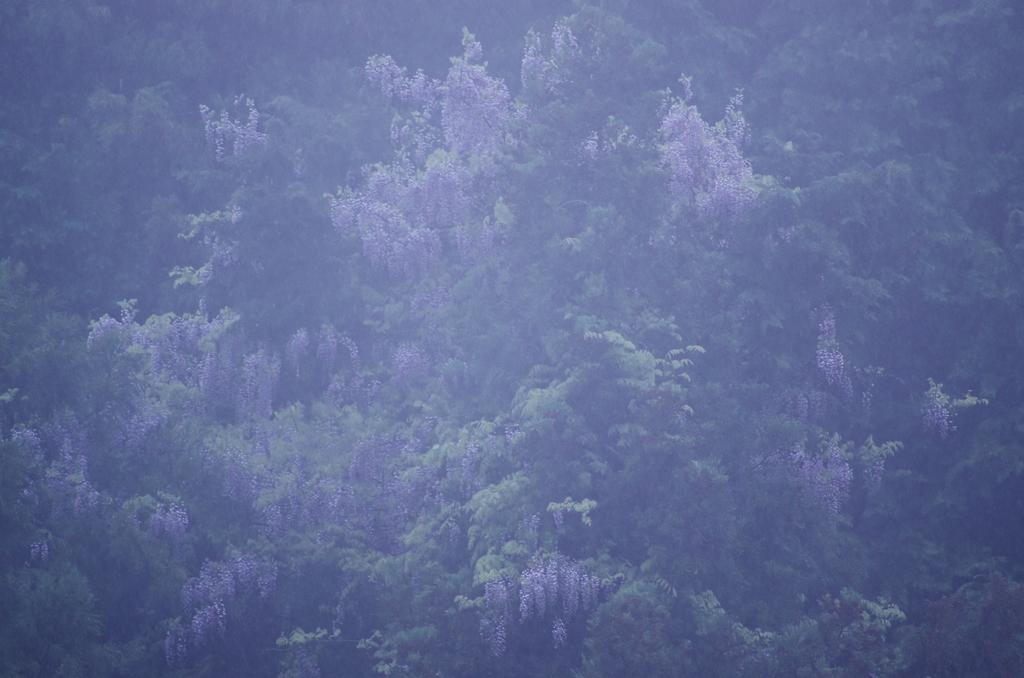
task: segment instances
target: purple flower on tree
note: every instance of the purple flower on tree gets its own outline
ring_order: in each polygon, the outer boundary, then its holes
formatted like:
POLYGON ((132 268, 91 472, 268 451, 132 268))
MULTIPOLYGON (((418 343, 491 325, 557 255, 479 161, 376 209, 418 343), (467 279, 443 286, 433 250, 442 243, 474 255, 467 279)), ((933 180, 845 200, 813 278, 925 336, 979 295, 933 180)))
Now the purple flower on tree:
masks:
POLYGON ((244 358, 240 385, 237 396, 237 414, 240 421, 246 421, 252 419, 269 419, 273 414, 273 399, 277 387, 280 370, 280 361, 262 349, 244 358))
POLYGON ((556 624, 560 622, 561 615, 572 618, 580 609, 587 610, 595 603, 600 586, 600 579, 589 574, 580 562, 557 553, 535 556, 527 569, 520 573, 520 618, 524 621, 532 617, 544 617, 550 613, 556 616, 556 624))
POLYGON ((472 213, 488 202, 473 198, 474 185, 493 172, 497 156, 505 144, 506 133, 511 117, 510 97, 503 81, 489 77, 484 66, 477 63, 483 54, 479 44, 468 32, 464 38, 465 55, 454 60, 445 82, 428 80, 421 72, 410 78, 390 57, 375 56, 366 65, 367 78, 389 99, 418 108, 409 118, 397 118, 392 127, 392 139, 399 157, 389 166, 364 167, 365 184, 358 190, 347 190, 331 201, 332 220, 339 233, 359 235, 365 256, 376 266, 385 266, 392 275, 412 277, 429 271, 442 256, 442 233, 455 231, 461 254, 474 253, 476 240, 495 241, 494 224, 489 223, 475 239, 463 232, 468 222, 486 221, 472 213))
POLYGON ((179 554, 184 543, 185 537, 189 522, 188 514, 182 504, 175 502, 168 505, 161 504, 153 515, 149 518, 148 531, 152 537, 166 539, 170 545, 173 553, 179 554))
POLYGON ((485 605, 480 624, 481 636, 496 657, 504 654, 508 632, 513 623, 512 604, 512 588, 505 577, 500 577, 486 582, 484 586, 485 592, 484 599, 485 605))
POLYGON ((521 81, 524 89, 535 88, 548 93, 554 93, 568 80, 571 69, 581 57, 582 53, 575 37, 570 28, 560 21, 555 24, 550 37, 550 48, 545 55, 541 42, 541 37, 531 30, 527 36, 521 67, 521 81))
POLYGON ((466 32, 463 41, 465 51, 463 59, 455 59, 444 85, 441 105, 442 115, 442 125, 448 149, 478 156, 489 162, 504 142, 504 132, 510 118, 510 98, 508 90, 502 81, 487 76, 485 66, 471 63, 482 58, 481 44, 466 32))
POLYGON ((99 504, 99 494, 88 480, 88 460, 89 446, 86 430, 73 415, 60 416, 53 426, 53 438, 58 447, 56 456, 45 472, 45 481, 56 500, 55 510, 75 517, 95 509, 99 504))
POLYGON ((308 332, 303 328, 299 328, 289 341, 286 352, 288 357, 289 364, 295 368, 296 376, 299 376, 301 362, 307 351, 310 342, 308 332))
POLYGON ((942 392, 942 386, 929 379, 930 387, 925 395, 926 402, 922 415, 922 419, 925 430, 936 432, 942 438, 946 438, 950 432, 955 431, 956 427, 952 422, 952 416, 950 410, 950 401, 948 396, 942 392))
POLYGON ((738 150, 746 135, 746 124, 740 112, 743 97, 736 95, 727 109, 725 119, 713 128, 702 119, 695 106, 687 104, 685 99, 675 101, 663 119, 661 126, 662 142, 659 148, 663 162, 670 171, 670 187, 677 209, 692 212, 700 221, 736 221, 756 204, 757 195, 751 167, 738 150))
POLYGON ((431 363, 423 350, 418 346, 411 344, 401 344, 392 355, 392 361, 395 372, 395 383, 403 387, 420 381, 429 374, 431 363))
POLYGON ((818 344, 816 356, 818 367, 829 384, 843 384, 844 359, 842 354, 839 350, 836 338, 835 320, 832 311, 829 306, 825 305, 819 309, 820 318, 818 344))
POLYGON ((276 583, 277 567, 272 561, 262 560, 250 554, 239 554, 224 562, 207 562, 202 568, 199 575, 188 580, 182 588, 182 604, 186 612, 187 626, 177 622, 172 624, 165 641, 165 656, 170 665, 180 664, 190 650, 203 646, 213 635, 223 635, 227 627, 227 604, 239 597, 258 597, 265 601, 273 591, 276 583))
POLYGON ((853 477, 852 469, 844 456, 845 447, 839 444, 840 437, 836 435, 830 439, 822 441, 822 449, 816 454, 808 454, 801 450, 792 451, 791 457, 796 478, 805 489, 814 502, 823 509, 830 521, 834 522, 840 510, 848 497, 853 477))
MULTIPOLYGON (((251 99, 246 99, 245 104, 248 109, 248 121, 244 124, 237 119, 232 120, 230 114, 226 111, 221 112, 219 118, 215 118, 210 108, 204 105, 200 105, 200 112, 204 122, 207 144, 215 150, 216 159, 220 162, 224 159, 226 144, 231 143, 233 155, 240 156, 249 148, 265 144, 267 140, 267 135, 258 131, 259 113, 251 99)), ((242 97, 237 97, 235 103, 236 108, 240 108, 242 104, 242 97)))

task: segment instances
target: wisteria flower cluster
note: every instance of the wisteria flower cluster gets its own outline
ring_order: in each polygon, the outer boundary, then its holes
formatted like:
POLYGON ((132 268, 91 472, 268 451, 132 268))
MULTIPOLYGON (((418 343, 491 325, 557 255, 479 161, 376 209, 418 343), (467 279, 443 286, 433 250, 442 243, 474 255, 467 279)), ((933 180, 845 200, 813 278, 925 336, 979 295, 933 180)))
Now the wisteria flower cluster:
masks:
POLYGON ((186 625, 178 624, 169 629, 165 644, 167 662, 172 665, 179 665, 190 651, 203 645, 214 635, 226 632, 228 604, 238 598, 258 595, 260 599, 266 600, 276 587, 277 567, 272 561, 264 560, 250 554, 238 554, 224 562, 207 562, 202 568, 199 575, 188 580, 182 589, 182 603, 189 621, 186 625))
MULTIPOLYGON (((225 403, 234 403, 236 420, 243 422, 269 419, 273 413, 273 402, 280 375, 281 361, 275 354, 263 349, 244 355, 238 337, 227 332, 239 316, 226 309, 211 320, 202 299, 196 314, 154 316, 141 326, 133 321, 134 311, 129 304, 123 311, 121 321, 105 316, 94 323, 89 336, 90 346, 97 345, 103 337, 115 334, 122 350, 132 345, 142 348, 149 357, 151 371, 166 383, 179 383, 198 390, 201 395, 200 412, 204 405, 212 410, 222 409, 225 403)), ((143 402, 135 412, 121 423, 119 435, 125 443, 137 443, 146 432, 160 423, 160 414, 143 402)))
POLYGON ((521 66, 521 79, 524 90, 533 88, 549 93, 556 93, 569 79, 572 68, 582 59, 582 53, 575 36, 565 22, 558 21, 551 32, 549 49, 545 50, 542 45, 541 36, 531 30, 527 35, 525 48, 521 66))
POLYGON ((44 563, 48 561, 50 554, 50 549, 49 542, 45 540, 33 542, 30 547, 30 563, 44 563))
POLYGON ((942 390, 942 386, 929 379, 930 387, 925 395, 926 402, 922 414, 922 419, 925 430, 937 433, 941 438, 945 438, 952 432, 956 430, 956 426, 952 422, 949 397, 942 390))
POLYGON ((822 442, 822 449, 816 454, 808 454, 802 449, 796 449, 791 454, 791 460, 797 480, 807 489, 809 495, 825 512, 830 521, 835 521, 843 505, 848 497, 853 477, 852 469, 844 456, 845 446, 840 445, 838 435, 822 442))
POLYGON ((520 574, 520 617, 524 621, 532 616, 543 617, 549 612, 557 615, 559 611, 567 617, 574 616, 578 610, 587 610, 596 602, 600 587, 600 579, 589 574, 580 562, 558 553, 535 557, 528 568, 520 574))
POLYGON ((414 344, 404 343, 396 348, 392 354, 392 363, 395 371, 394 378, 396 384, 402 387, 410 385, 422 380, 430 373, 431 363, 423 349, 414 344))
POLYGON ((804 424, 814 420, 824 412, 827 400, 824 392, 816 390, 807 390, 784 396, 780 398, 782 406, 789 415, 804 424))
POLYGON ((459 239, 459 250, 465 256, 476 248, 487 248, 498 235, 491 231, 462 231, 482 202, 472 198, 474 185, 494 169, 495 159, 505 144, 506 130, 511 119, 510 96, 503 82, 488 76, 483 65, 477 63, 483 54, 479 43, 468 34, 464 40, 465 54, 454 60, 445 82, 428 80, 421 72, 410 78, 390 57, 371 57, 366 68, 367 77, 387 98, 420 107, 407 119, 396 118, 391 135, 399 157, 389 166, 364 167, 365 184, 358 191, 348 190, 331 200, 332 220, 339 233, 356 233, 362 241, 364 253, 374 265, 386 267, 392 275, 410 277, 425 273, 438 261, 443 247, 442 234, 454 229, 459 239))
MULTIPOLYGON (((264 145, 267 141, 267 135, 258 131, 259 119, 259 114, 252 99, 245 99, 244 103, 248 110, 248 117, 247 122, 243 124, 239 119, 232 119, 228 111, 222 111, 219 117, 215 117, 213 111, 205 105, 200 105, 200 112, 204 122, 207 143, 215 152, 217 161, 223 161, 227 144, 231 143, 233 155, 238 156, 244 154, 247 149, 256 146, 264 145)), ((240 109, 243 103, 242 97, 237 97, 234 103, 235 107, 240 109)))
POLYGON ((705 222, 720 221, 734 223, 756 205, 757 196, 751 167, 739 150, 747 135, 746 124, 741 114, 742 96, 738 94, 730 103, 724 120, 714 127, 707 124, 694 106, 687 103, 687 97, 673 102, 661 123, 662 142, 659 147, 663 163, 669 169, 671 190, 677 210, 688 212, 705 222))
POLYGON ((188 512, 180 502, 172 502, 165 504, 161 504, 150 517, 148 525, 148 533, 155 538, 165 540, 170 544, 172 552, 176 554, 180 553, 184 543, 186 534, 189 524, 188 512))
MULTIPOLYGON (((530 564, 519 576, 518 599, 519 623, 534 618, 554 617, 552 624, 552 635, 556 648, 566 642, 567 634, 564 619, 573 617, 579 612, 592 609, 597 603, 601 588, 601 579, 590 574, 582 563, 559 553, 535 555, 530 564)), ((492 579, 485 583, 485 607, 481 622, 481 634, 495 655, 504 653, 508 633, 514 621, 514 607, 515 591, 511 581, 505 576, 492 579)))
POLYGON ((835 318, 831 309, 827 305, 819 309, 820 320, 817 353, 817 365, 822 374, 830 385, 841 383, 844 371, 844 361, 843 356, 838 347, 836 336, 835 318))
POLYGON ((142 326, 134 322, 135 311, 131 303, 123 305, 120 322, 106 315, 93 323, 88 340, 90 348, 96 345, 105 337, 112 334, 117 336, 122 350, 133 344, 143 348, 150 356, 151 369, 169 381, 175 381, 190 386, 201 386, 210 361, 215 359, 215 340, 237 319, 237 315, 225 310, 212 320, 208 319, 205 302, 201 301, 197 313, 179 316, 172 314, 152 317, 142 326))
POLYGON ((310 343, 309 334, 305 328, 299 328, 289 341, 286 348, 286 353, 289 366, 294 367, 296 376, 300 376, 300 371, 302 359, 305 355, 310 343))
MULTIPOLYGON (((461 58, 455 58, 444 83, 429 79, 420 71, 410 78, 389 56, 374 56, 368 62, 366 68, 367 78, 386 98, 421 107, 416 116, 417 133, 426 135, 429 140, 433 133, 429 125, 434 115, 440 110, 443 136, 447 151, 467 154, 488 161, 499 151, 504 142, 505 130, 510 118, 510 95, 502 80, 490 78, 482 64, 482 46, 467 31, 463 38, 464 53, 461 58)), ((393 140, 406 141, 414 130, 401 126, 404 121, 397 120, 392 133, 393 140)), ((417 154, 418 162, 423 162, 425 155, 417 154)))
POLYGON ((500 577, 484 582, 484 610, 480 624, 480 632, 482 638, 496 657, 504 654, 506 648, 508 633, 515 621, 514 612, 514 589, 507 577, 500 577))
POLYGON ((99 504, 100 495, 90 482, 88 476, 88 456, 90 447, 85 427, 72 415, 68 414, 59 418, 48 432, 57 448, 55 457, 46 470, 44 480, 56 499, 54 510, 70 516, 78 516, 96 509, 99 504))
POLYGON ((242 372, 238 389, 237 414, 240 421, 252 419, 270 419, 273 415, 273 401, 280 374, 280 360, 265 350, 261 349, 255 353, 246 355, 243 361, 242 372))

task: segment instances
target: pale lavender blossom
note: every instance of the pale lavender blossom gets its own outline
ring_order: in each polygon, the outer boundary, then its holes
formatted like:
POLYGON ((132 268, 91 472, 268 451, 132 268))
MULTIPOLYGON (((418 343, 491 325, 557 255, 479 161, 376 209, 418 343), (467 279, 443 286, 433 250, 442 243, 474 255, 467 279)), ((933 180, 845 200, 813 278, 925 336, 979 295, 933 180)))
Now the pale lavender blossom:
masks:
POLYGON ((869 489, 874 489, 880 486, 883 476, 885 464, 885 457, 879 456, 874 459, 869 467, 865 470, 864 475, 865 483, 869 489))
POLYGON ((479 43, 468 36, 464 40, 465 58, 455 60, 445 82, 442 100, 442 125, 448 148, 477 156, 489 161, 502 145, 504 140, 504 130, 510 119, 510 94, 501 80, 488 77, 484 65, 471 65, 480 49, 479 43))
POLYGON ((135 310, 133 304, 123 301, 120 320, 116 320, 105 314, 98 320, 92 322, 86 345, 91 348, 103 337, 115 332, 119 337, 118 350, 125 350, 130 344, 134 325, 135 310))
POLYGON ((568 633, 564 623, 561 618, 557 618, 554 623, 552 629, 552 634, 555 648, 558 648, 564 645, 567 640, 568 633))
POLYGON ((824 449, 815 454, 807 454, 801 449, 794 450, 791 454, 791 459, 797 480, 802 484, 816 504, 823 509, 830 521, 834 522, 848 497, 853 476, 851 467, 843 457, 842 452, 838 444, 838 438, 835 437, 824 444, 824 449))
POLYGON ((492 655, 499 656, 505 653, 508 632, 513 624, 512 603, 512 589, 506 577, 500 577, 486 582, 484 586, 485 592, 484 596, 485 606, 480 625, 481 636, 490 648, 492 655))
POLYGON ((404 387, 420 381, 429 374, 431 364, 425 352, 419 347, 413 344, 402 344, 392 353, 392 363, 394 367, 395 375, 394 380, 397 385, 404 387))
POLYGON ((180 554, 189 524, 189 520, 187 512, 182 504, 175 502, 168 505, 160 505, 155 513, 149 518, 148 531, 154 538, 167 540, 174 554, 180 554))
POLYGON ((685 99, 674 101, 661 123, 662 142, 659 148, 663 162, 670 172, 670 189, 678 210, 691 212, 701 221, 736 221, 755 206, 757 198, 752 169, 738 149, 746 134, 745 123, 739 111, 742 101, 738 94, 732 101, 722 122, 713 128, 702 119, 695 106, 689 105, 685 99))
MULTIPOLYGON (((226 150, 226 144, 231 143, 233 155, 240 156, 251 147, 263 145, 267 142, 267 135, 258 131, 259 119, 259 113, 251 99, 246 99, 245 104, 248 109, 248 120, 244 124, 237 118, 233 120, 227 111, 223 111, 217 119, 210 108, 204 105, 200 105, 200 112, 204 122, 207 143, 214 149, 217 161, 223 161, 226 150)), ((236 108, 241 108, 243 100, 239 96, 235 102, 236 108)))
POLYGON ((320 678, 321 674, 315 653, 312 656, 306 647, 300 646, 296 653, 293 669, 294 673, 288 675, 297 675, 297 678, 320 678))
POLYGON ((952 416, 948 406, 949 398, 942 392, 941 385, 931 382, 930 389, 925 393, 926 403, 922 413, 922 419, 925 430, 936 432, 942 438, 946 438, 950 432, 955 431, 956 427, 952 422, 952 416))
POLYGON ((286 351, 290 365, 294 367, 296 376, 299 376, 301 362, 305 356, 309 346, 310 341, 308 333, 305 328, 299 328, 289 341, 286 351))
POLYGON ((332 222, 341 235, 356 234, 362 242, 363 253, 375 266, 384 267, 394 276, 414 277, 432 270, 443 255, 445 233, 455 232, 460 253, 466 258, 492 247, 500 239, 499 226, 473 214, 488 203, 479 198, 479 180, 494 173, 496 158, 505 146, 507 130, 512 119, 510 96, 502 80, 489 77, 480 61, 482 51, 478 42, 466 33, 463 57, 454 59, 444 82, 432 81, 419 73, 411 78, 389 57, 373 56, 366 65, 366 76, 388 99, 419 108, 412 115, 394 118, 391 134, 398 158, 389 165, 363 168, 364 185, 357 190, 347 189, 331 200, 332 222), (464 227, 468 223, 486 223, 481 233, 469 233, 464 227))
POLYGON ((189 652, 205 644, 215 635, 224 635, 227 627, 227 604, 240 597, 267 599, 274 589, 277 576, 277 565, 271 561, 261 559, 249 554, 238 554, 226 561, 218 562, 207 562, 202 568, 198 576, 188 579, 182 589, 181 596, 187 624, 176 623, 171 625, 165 640, 165 656, 170 665, 180 664, 189 652))
MULTIPOLYGON (((818 344, 816 356, 818 368, 830 385, 837 384, 843 385, 842 381, 844 369, 844 361, 843 356, 838 347, 834 316, 830 307, 826 305, 820 308, 818 312, 820 318, 818 344)), ((844 392, 848 391, 852 399, 852 384, 844 392)))
POLYGON ((42 441, 37 430, 19 427, 13 429, 10 434, 11 440, 15 440, 20 442, 36 457, 41 458, 42 451, 42 441))
POLYGON ((564 22, 560 21, 555 24, 550 37, 549 48, 545 50, 540 36, 531 30, 528 34, 521 66, 521 79, 524 90, 534 88, 547 93, 555 93, 570 79, 572 70, 581 58, 582 54, 576 38, 569 27, 564 22))
POLYGON ((333 326, 328 324, 323 324, 319 333, 316 353, 318 362, 322 373, 326 376, 333 374, 337 356, 338 340, 338 335, 333 326))
POLYGON ((269 419, 273 414, 273 401, 277 386, 280 372, 280 361, 265 350, 261 349, 255 353, 245 356, 237 397, 237 415, 240 421, 247 421, 251 419, 269 419))
POLYGON ((45 540, 32 543, 30 547, 30 563, 44 563, 48 561, 50 554, 50 549, 49 542, 45 540))
POLYGON ((48 433, 58 448, 56 456, 45 471, 45 482, 53 494, 56 501, 54 508, 55 512, 77 517, 98 507, 100 496, 89 480, 88 467, 88 457, 90 447, 86 430, 73 415, 67 414, 59 417, 48 433))
POLYGON ((544 617, 549 613, 557 614, 559 609, 567 617, 572 617, 580 609, 588 609, 596 600, 594 593, 600 586, 599 579, 589 574, 580 562, 569 558, 561 554, 536 555, 527 569, 520 573, 520 617, 523 621, 532 617, 544 617))

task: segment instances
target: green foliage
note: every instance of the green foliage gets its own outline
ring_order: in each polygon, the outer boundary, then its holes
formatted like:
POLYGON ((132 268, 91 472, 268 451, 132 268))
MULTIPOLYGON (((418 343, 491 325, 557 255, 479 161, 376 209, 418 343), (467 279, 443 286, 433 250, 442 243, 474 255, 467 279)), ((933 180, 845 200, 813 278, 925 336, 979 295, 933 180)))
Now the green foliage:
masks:
POLYGON ((116 647, 99 643, 102 623, 95 610, 95 599, 84 576, 74 566, 63 564, 47 569, 27 569, 15 575, 9 575, 5 585, 6 593, 4 622, 0 625, 1 668, 10 675, 97 676, 116 675, 122 656, 116 647))
MULTIPOLYGON (((5 12, 0 65, 0 252, 0 330, 0 673, 7 675, 323 675, 596 676, 888 676, 1019 675, 1021 586, 1022 398, 1022 93, 1015 69, 1024 58, 1024 28, 1011 3, 889 2, 825 9, 815 2, 609 3, 563 5, 298 1, 169 3, 160 6, 51 1, 5 12), (372 265, 359 240, 332 228, 326 194, 358 195, 359 168, 377 161, 378 179, 402 163, 388 156, 388 111, 360 71, 368 55, 382 53, 438 77, 469 30, 485 43, 488 74, 503 76, 517 102, 502 147, 486 171, 435 139, 426 167, 463 160, 473 171, 470 216, 443 234, 437 267, 400 281, 372 265), (683 87, 706 116, 743 89, 760 206, 743 220, 695 225, 673 211, 657 129, 676 93, 683 87), (198 640, 182 589, 242 553, 276 566, 272 592, 224 598, 216 634, 198 640), (517 605, 522 572, 560 556, 602 582, 590 607, 552 608, 525 621, 517 605), (250 99, 267 143, 221 159, 204 142, 200 103, 231 118, 250 99), (920 385, 928 379, 927 401, 958 419, 950 435, 923 435, 920 385), (520 80, 523 34, 553 78, 520 80), (470 239, 500 231, 491 250, 463 259, 455 231, 470 239), (507 611, 503 656, 480 634, 507 611), (823 376, 818 351, 841 356, 841 379, 823 376), (171 507, 188 518, 179 536, 159 526, 171 507), (175 632, 192 639, 182 658, 164 654, 175 632)), ((423 126, 445 117, 440 107, 402 117, 423 126)))
POLYGON ((930 675, 938 678, 975 673, 996 676, 1011 676, 1020 671, 1024 632, 1021 613, 1022 587, 993 571, 987 577, 979 576, 965 584, 954 594, 929 603, 927 607, 928 623, 918 625, 911 631, 912 675, 930 675))
POLYGON ((590 638, 586 642, 588 653, 581 675, 594 678, 630 675, 659 677, 689 675, 691 670, 687 656, 688 643, 680 643, 673 635, 673 627, 667 606, 659 600, 660 594, 653 585, 636 582, 623 587, 606 602, 601 605, 589 621, 590 638))

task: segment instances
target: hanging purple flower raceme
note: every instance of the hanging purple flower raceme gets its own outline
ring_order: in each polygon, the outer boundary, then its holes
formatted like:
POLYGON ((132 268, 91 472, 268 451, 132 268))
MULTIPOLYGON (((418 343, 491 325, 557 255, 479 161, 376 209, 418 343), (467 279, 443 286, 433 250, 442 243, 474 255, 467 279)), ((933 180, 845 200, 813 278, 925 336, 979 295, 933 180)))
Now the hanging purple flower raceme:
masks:
MULTIPOLYGON (((224 270, 235 266, 239 260, 237 250, 239 245, 237 241, 231 241, 225 240, 216 234, 205 234, 203 241, 211 257, 196 273, 196 280, 201 284, 206 285, 218 274, 224 270)), ((233 224, 241 218, 241 212, 236 205, 231 218, 233 224)))
POLYGON ((687 104, 684 98, 673 103, 661 123, 662 143, 659 147, 664 165, 669 169, 671 190, 677 209, 690 211, 701 221, 736 221, 756 205, 757 197, 752 170, 739 151, 740 144, 746 135, 746 128, 740 110, 742 99, 738 94, 730 103, 725 120, 713 128, 702 119, 695 106, 687 104))
POLYGON ((568 633, 566 627, 561 618, 555 620, 552 629, 552 635, 555 647, 558 648, 566 644, 568 633))
POLYGON ((45 540, 32 543, 30 547, 30 557, 29 564, 33 564, 37 563, 44 564, 49 560, 50 550, 49 542, 45 540))
POLYGON ((513 623, 512 588, 507 578, 501 577, 485 582, 484 587, 484 612, 481 618, 480 627, 481 636, 486 644, 490 647, 491 653, 496 656, 503 655, 506 647, 508 633, 513 623))
POLYGON ((169 543, 174 554, 180 554, 184 544, 186 534, 189 524, 189 520, 187 512, 182 504, 176 502, 169 505, 161 504, 149 520, 148 527, 149 534, 157 539, 164 539, 169 543))
POLYGON ((440 83, 425 76, 422 71, 418 71, 412 78, 407 78, 407 70, 398 66, 391 56, 371 56, 364 70, 368 81, 380 91, 388 99, 396 99, 402 102, 420 106, 426 106, 428 115, 431 109, 437 106, 437 92, 440 87, 440 83))
MULTIPOLYGON (((826 305, 820 308, 818 312, 820 318, 818 344, 816 356, 818 368, 830 385, 843 384, 844 361, 843 356, 838 347, 834 316, 830 307, 826 305)), ((852 394, 852 384, 848 389, 852 394)))
POLYGON ((240 421, 247 421, 251 419, 270 419, 273 415, 273 400, 277 386, 280 372, 280 361, 262 348, 255 353, 246 356, 243 361, 243 367, 237 399, 237 416, 240 421))
POLYGON ((42 440, 38 432, 34 429, 20 427, 14 428, 10 433, 11 440, 18 441, 39 461, 42 461, 42 440))
MULTIPOLYGON (((151 371, 166 383, 180 383, 186 386, 199 388, 208 401, 224 396, 218 385, 229 379, 234 367, 231 356, 222 352, 225 331, 237 317, 229 311, 223 311, 212 319, 208 319, 204 303, 200 302, 197 313, 179 316, 172 314, 150 318, 144 325, 137 325, 124 318, 121 324, 127 323, 134 344, 149 354, 151 371)), ((154 414, 140 411, 139 415, 151 421, 154 414)), ((94 328, 94 333, 100 326, 101 320, 94 328)))
POLYGON ((197 384, 208 406, 216 407, 235 402, 237 395, 239 375, 237 365, 243 352, 241 335, 229 333, 219 335, 211 347, 208 343, 202 354, 201 362, 198 369, 197 384))
POLYGON ((853 477, 852 469, 844 457, 837 436, 824 443, 824 448, 817 453, 808 455, 802 450, 794 450, 790 457, 796 478, 816 504, 824 510, 829 520, 834 522, 848 497, 853 477))
POLYGON ((880 486, 883 476, 885 464, 885 458, 880 456, 873 460, 870 466, 864 471, 864 478, 866 486, 870 489, 875 489, 880 486))
POLYGON ((431 363, 423 349, 413 344, 405 343, 396 348, 392 355, 392 362, 395 374, 394 381, 399 387, 405 387, 420 382, 430 374, 431 363))
POLYGON ((949 407, 949 398, 942 391, 941 385, 930 381, 930 387, 925 395, 926 403, 922 411, 922 421, 926 431, 937 433, 942 438, 946 438, 950 432, 955 431, 956 427, 952 422, 952 417, 949 407))
POLYGON ((469 497, 476 493, 482 487, 482 483, 478 477, 477 472, 480 459, 480 447, 475 444, 468 445, 460 463, 460 486, 464 497, 469 497))
POLYGON ((471 63, 482 59, 482 50, 479 42, 467 35, 463 42, 465 50, 463 59, 455 59, 443 87, 442 104, 442 125, 448 149, 480 157, 486 164, 490 164, 504 142, 504 133, 510 119, 510 95, 503 81, 487 76, 485 66, 471 63))
POLYGON ((431 198, 434 202, 433 209, 424 201, 423 176, 418 175, 409 167, 397 163, 389 167, 367 170, 367 183, 359 193, 350 191, 340 198, 332 199, 332 219, 337 230, 342 233, 356 232, 363 243, 363 252, 374 265, 386 267, 392 275, 411 277, 431 269, 441 255, 441 240, 434 228, 453 225, 435 221, 443 212, 437 210, 438 205, 446 205, 450 208, 464 199, 450 196, 453 188, 449 182, 439 196, 431 198))
POLYGON ((205 644, 213 635, 222 635, 226 632, 228 604, 240 597, 267 599, 274 590, 277 576, 277 565, 271 561, 262 559, 250 554, 239 554, 226 561, 205 563, 197 577, 189 578, 182 589, 181 596, 187 624, 172 624, 165 641, 165 655, 169 664, 179 665, 189 652, 205 644))
POLYGON ((348 351, 351 367, 354 372, 359 372, 361 368, 359 349, 355 342, 350 338, 346 336, 341 336, 339 341, 346 349, 348 351))
POLYGON ((117 349, 122 350, 127 349, 131 342, 135 327, 134 318, 136 312, 132 304, 124 303, 122 307, 120 320, 116 320, 105 314, 99 320, 92 322, 86 345, 91 349, 104 337, 114 333, 119 338, 117 349))
POLYGON ((333 374, 337 357, 337 351, 339 339, 338 335, 334 327, 328 324, 323 324, 317 338, 317 346, 316 353, 319 366, 322 374, 328 378, 333 374))
POLYGON ((311 655, 309 651, 304 647, 300 647, 296 652, 294 664, 292 670, 294 673, 288 675, 295 675, 299 678, 321 678, 321 674, 315 654, 311 655))
POLYGON ((556 93, 570 78, 571 69, 581 59, 582 54, 576 38, 569 27, 564 22, 560 21, 555 24, 550 37, 550 47, 545 51, 540 36, 531 30, 527 36, 521 67, 521 80, 524 90, 534 89, 548 93, 556 93))
POLYGON ((534 617, 541 618, 551 615, 555 616, 553 635, 557 645, 565 640, 565 628, 562 618, 572 618, 578 611, 591 609, 597 602, 597 595, 600 589, 600 578, 589 574, 580 562, 557 553, 534 556, 529 567, 520 573, 519 608, 521 622, 534 617))
MULTIPOLYGON (((212 110, 204 105, 200 105, 200 112, 204 122, 207 144, 214 149, 216 159, 221 162, 224 158, 227 143, 232 144, 232 151, 235 156, 242 155, 251 147, 264 145, 267 141, 267 135, 258 131, 259 119, 259 113, 251 99, 246 99, 244 103, 248 110, 248 117, 247 122, 243 124, 238 118, 232 120, 228 111, 222 111, 219 118, 215 117, 212 110)), ((242 98, 238 97, 235 101, 235 107, 241 109, 243 102, 242 98)))
POLYGON ((140 449, 146 437, 162 423, 163 415, 149 401, 141 401, 136 403, 132 411, 118 416, 114 422, 116 428, 115 433, 115 438, 120 445, 126 449, 133 450, 140 449))
POLYGON ((806 390, 779 396, 777 401, 791 417, 805 424, 818 418, 825 410, 827 400, 825 392, 814 390, 806 390))
POLYGON ((296 376, 299 376, 301 363, 308 349, 310 342, 309 336, 305 328, 299 328, 288 342, 286 353, 288 358, 289 366, 294 367, 296 376))
POLYGON ((98 507, 100 496, 88 479, 88 456, 90 449, 86 430, 73 414, 65 414, 60 416, 50 427, 46 434, 57 448, 55 457, 45 472, 45 482, 55 497, 54 511, 65 515, 77 517, 98 507))
MULTIPOLYGON (((364 167, 364 185, 357 190, 347 189, 331 201, 332 220, 339 233, 359 235, 365 256, 376 266, 386 267, 393 276, 414 277, 431 270, 442 256, 442 233, 454 228, 458 231, 469 221, 483 221, 482 215, 473 216, 485 202, 473 198, 479 178, 492 172, 503 147, 511 116, 510 96, 503 82, 488 76, 483 65, 478 64, 482 51, 478 42, 467 34, 464 40, 464 55, 454 60, 445 82, 429 80, 420 72, 411 78, 388 57, 375 56, 367 62, 366 76, 388 99, 420 109, 407 119, 397 118, 392 127, 392 140, 399 157, 389 166, 364 167)), ((488 241, 496 240, 494 234, 486 233, 488 241)))

